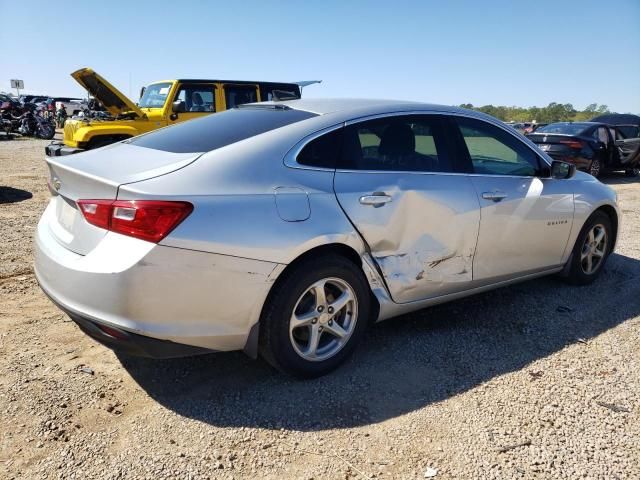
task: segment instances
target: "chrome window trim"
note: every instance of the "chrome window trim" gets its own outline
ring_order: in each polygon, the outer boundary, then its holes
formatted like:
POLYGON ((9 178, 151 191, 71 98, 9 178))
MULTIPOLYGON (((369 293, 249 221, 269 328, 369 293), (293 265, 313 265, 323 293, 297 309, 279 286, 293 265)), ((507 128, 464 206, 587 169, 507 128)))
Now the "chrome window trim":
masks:
POLYGON ((550 169, 551 165, 536 147, 533 147, 516 132, 497 121, 487 119, 480 115, 469 114, 445 110, 401 110, 403 111, 389 112, 362 116, 313 132, 302 139, 291 148, 284 157, 284 164, 291 168, 307 170, 330 171, 336 171, 348 173, 402 174, 435 175, 457 175, 506 178, 532 178, 549 179, 553 177, 533 176, 489 174, 473 173, 449 172, 431 172, 392 170, 364 170, 318 167, 302 165, 297 162, 297 156, 308 143, 325 134, 350 125, 376 119, 390 117, 412 115, 427 115, 454 116, 483 121, 506 132, 527 147, 550 169))

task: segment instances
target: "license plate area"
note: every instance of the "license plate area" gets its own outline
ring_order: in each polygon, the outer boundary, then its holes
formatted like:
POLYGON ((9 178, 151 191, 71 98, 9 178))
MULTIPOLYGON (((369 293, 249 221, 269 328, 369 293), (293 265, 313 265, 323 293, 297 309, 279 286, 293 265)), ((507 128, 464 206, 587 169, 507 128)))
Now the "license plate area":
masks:
POLYGON ((58 200, 58 208, 57 215, 60 226, 70 233, 73 232, 78 212, 75 202, 70 201, 59 195, 58 200))

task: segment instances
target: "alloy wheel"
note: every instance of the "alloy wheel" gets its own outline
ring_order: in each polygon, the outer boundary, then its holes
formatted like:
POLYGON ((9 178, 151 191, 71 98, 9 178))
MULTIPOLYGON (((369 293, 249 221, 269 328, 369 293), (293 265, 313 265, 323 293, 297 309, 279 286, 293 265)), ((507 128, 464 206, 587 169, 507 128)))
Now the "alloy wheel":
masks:
POLYGON ((580 261, 582 269, 585 274, 590 275, 596 272, 602 263, 606 252, 607 244, 607 232, 603 224, 599 224, 594 225, 586 236, 582 247, 580 261))
POLYGON ((297 354, 308 361, 323 361, 336 355, 346 344, 354 331, 358 317, 358 303, 356 295, 352 287, 342 279, 332 277, 319 280, 306 289, 297 301, 290 319, 289 328, 289 335, 292 346, 297 354))
POLYGON ((601 169, 600 160, 596 159, 593 159, 589 171, 590 174, 595 177, 598 177, 601 169))

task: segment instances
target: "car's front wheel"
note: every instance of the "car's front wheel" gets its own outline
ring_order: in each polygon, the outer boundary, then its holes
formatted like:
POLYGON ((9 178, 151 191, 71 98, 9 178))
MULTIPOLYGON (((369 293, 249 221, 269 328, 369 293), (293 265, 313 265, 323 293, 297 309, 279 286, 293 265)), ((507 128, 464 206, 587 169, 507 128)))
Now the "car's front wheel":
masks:
POLYGON ((594 281, 601 272, 613 246, 613 236, 614 234, 611 221, 608 215, 601 211, 596 211, 585 223, 578 236, 573 250, 569 272, 568 279, 571 283, 578 285, 585 285, 594 281))
POLYGON ((337 255, 329 255, 321 258, 303 261, 285 273, 285 279, 277 285, 263 312, 260 327, 260 353, 267 361, 280 370, 297 377, 310 378, 324 375, 339 366, 350 355, 361 338, 369 322, 370 308, 370 290, 361 269, 348 259, 337 255))

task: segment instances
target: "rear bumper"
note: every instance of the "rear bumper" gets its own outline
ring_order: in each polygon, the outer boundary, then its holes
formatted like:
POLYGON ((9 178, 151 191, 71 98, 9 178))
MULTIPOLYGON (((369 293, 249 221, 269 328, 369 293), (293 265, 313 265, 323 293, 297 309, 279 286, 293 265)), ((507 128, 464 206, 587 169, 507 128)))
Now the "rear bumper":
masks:
POLYGON ((63 156, 79 153, 85 151, 84 149, 71 147, 66 146, 63 142, 52 142, 45 147, 45 151, 46 155, 50 157, 63 156))
POLYGON ((51 300, 76 323, 81 330, 90 337, 110 349, 130 355, 135 356, 154 358, 173 358, 191 356, 216 352, 214 350, 177 343, 166 340, 161 340, 105 325, 100 322, 68 309, 59 303, 43 288, 44 293, 48 295, 51 300))
MULTIPOLYGON (((252 327, 258 320, 263 305, 278 269, 278 264, 158 245, 109 232, 88 255, 78 255, 60 244, 50 229, 50 216, 56 213, 48 207, 38 225, 35 241, 35 275, 43 291, 92 337, 108 346, 151 356, 175 356, 182 346, 215 351, 241 350, 245 347, 252 327), (101 326, 124 332, 121 341, 104 334, 101 326)), ((185 355, 203 352, 186 348, 185 355)))

